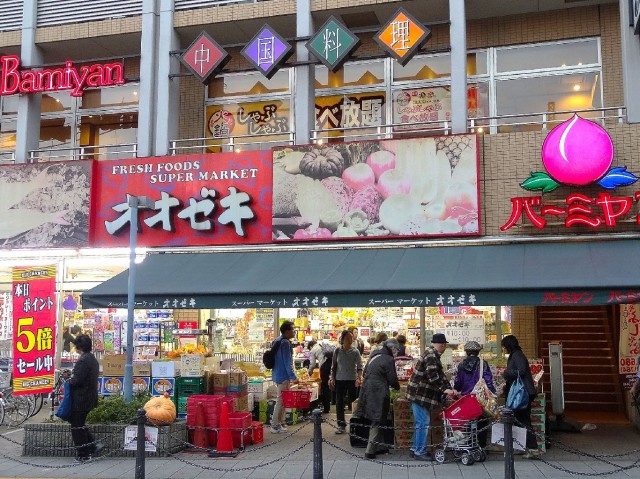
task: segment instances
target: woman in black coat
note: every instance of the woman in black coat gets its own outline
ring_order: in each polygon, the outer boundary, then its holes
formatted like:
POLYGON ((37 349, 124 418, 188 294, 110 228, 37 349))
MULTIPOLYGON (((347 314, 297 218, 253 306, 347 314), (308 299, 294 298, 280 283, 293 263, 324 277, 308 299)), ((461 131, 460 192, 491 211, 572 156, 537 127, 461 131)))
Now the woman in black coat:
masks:
POLYGON ((75 338, 74 343, 76 349, 81 355, 74 367, 70 378, 65 387, 71 387, 72 411, 70 422, 73 441, 77 449, 77 461, 82 462, 89 460, 91 456, 102 448, 101 444, 95 443, 93 436, 86 426, 86 418, 89 412, 98 404, 98 393, 97 389, 99 370, 98 362, 92 352, 92 342, 89 336, 81 334, 75 338))
POLYGON ((507 366, 503 374, 506 383, 504 393, 507 398, 513 384, 519 376, 529 396, 529 400, 526 407, 522 409, 514 411, 514 416, 516 421, 516 425, 527 429, 526 447, 528 450, 525 456, 530 457, 536 456, 537 444, 535 435, 532 429, 531 418, 531 405, 537 394, 537 390, 534 384, 533 378, 530 371, 529 363, 520 346, 516 337, 511 334, 502 338, 501 345, 509 355, 507 362, 507 366))

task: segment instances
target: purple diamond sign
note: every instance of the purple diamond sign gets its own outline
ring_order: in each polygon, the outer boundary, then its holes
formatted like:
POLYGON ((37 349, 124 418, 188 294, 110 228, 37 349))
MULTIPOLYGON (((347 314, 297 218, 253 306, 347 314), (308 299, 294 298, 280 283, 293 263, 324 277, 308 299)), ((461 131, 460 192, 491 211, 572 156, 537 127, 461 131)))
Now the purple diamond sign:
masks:
POLYGON ((242 52, 246 59, 263 74, 266 78, 270 79, 278 70, 281 64, 285 62, 292 53, 292 46, 268 25, 264 25, 261 29, 245 47, 242 52))

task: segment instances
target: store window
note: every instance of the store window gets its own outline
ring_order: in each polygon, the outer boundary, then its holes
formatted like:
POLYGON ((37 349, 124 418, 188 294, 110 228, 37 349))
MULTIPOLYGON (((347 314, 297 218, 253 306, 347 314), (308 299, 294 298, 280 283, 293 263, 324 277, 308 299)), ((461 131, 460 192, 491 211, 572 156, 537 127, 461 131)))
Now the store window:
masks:
POLYGON ((207 94, 208 98, 216 98, 234 96, 257 95, 262 95, 272 93, 281 93, 289 91, 289 81, 290 69, 284 69, 279 71, 270 79, 268 79, 258 72, 254 72, 238 74, 230 74, 217 76, 208 86, 207 94))
POLYGON ((121 107, 125 106, 129 107, 133 106, 137 107, 139 100, 138 98, 139 84, 127 84, 122 86, 86 90, 80 100, 79 108, 83 110, 91 109, 117 107, 121 107))
POLYGON ((598 39, 588 39, 568 42, 524 45, 500 48, 496 48, 496 73, 503 73, 517 71, 527 71, 545 69, 554 69, 592 65, 596 66, 600 64, 598 39))
POLYGON ((316 66, 315 73, 316 89, 326 89, 348 87, 364 87, 372 85, 385 84, 384 73, 385 67, 384 60, 360 62, 347 63, 336 72, 331 72, 324 66, 316 66))
POLYGON ((79 117, 79 146, 84 148, 83 154, 99 158, 104 157, 107 153, 104 148, 100 148, 101 145, 110 145, 110 157, 118 156, 118 152, 127 157, 131 157, 131 151, 136 142, 137 136, 137 130, 138 116, 137 112, 123 112, 119 113, 90 115, 83 115, 79 117))
MULTIPOLYGON (((16 141, 16 122, 15 118, 4 119, 0 123, 0 153, 5 152, 9 153, 15 151, 16 141)), ((10 155, 0 155, 0 161, 6 160, 10 160, 10 155)))

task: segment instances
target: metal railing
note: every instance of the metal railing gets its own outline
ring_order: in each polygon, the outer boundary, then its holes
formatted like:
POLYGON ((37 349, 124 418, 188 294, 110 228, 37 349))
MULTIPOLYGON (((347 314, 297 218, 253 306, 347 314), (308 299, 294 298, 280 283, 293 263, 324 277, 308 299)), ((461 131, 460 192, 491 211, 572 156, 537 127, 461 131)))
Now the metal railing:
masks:
POLYGON ((221 137, 213 137, 182 139, 172 140, 170 143, 169 154, 174 155, 184 153, 204 153, 209 148, 219 148, 223 151, 235 151, 239 149, 247 149, 248 146, 252 149, 267 149, 276 146, 293 145, 295 141, 295 132, 286 132, 278 134, 269 133, 246 135, 237 135, 221 137), (254 141, 244 141, 242 140, 257 139, 254 141))
POLYGON ((11 164, 15 163, 16 158, 15 153, 15 151, 0 151, 0 164, 11 164))
POLYGON ((332 129, 319 129, 311 130, 311 141, 314 143, 331 140, 340 139, 345 141, 366 140, 399 138, 405 136, 430 135, 447 135, 451 133, 451 125, 449 121, 432 121, 408 124, 406 123, 394 123, 375 126, 343 127, 332 129))
POLYGON ((70 147, 48 148, 29 151, 29 163, 56 161, 97 159, 101 160, 114 159, 121 159, 135 157, 137 156, 137 143, 125 143, 127 144, 99 145, 76 147, 70 147))
POLYGON ((231 4, 250 3, 256 3, 259 1, 266 1, 264 0, 175 0, 175 11, 178 11, 211 7, 224 6, 231 4))

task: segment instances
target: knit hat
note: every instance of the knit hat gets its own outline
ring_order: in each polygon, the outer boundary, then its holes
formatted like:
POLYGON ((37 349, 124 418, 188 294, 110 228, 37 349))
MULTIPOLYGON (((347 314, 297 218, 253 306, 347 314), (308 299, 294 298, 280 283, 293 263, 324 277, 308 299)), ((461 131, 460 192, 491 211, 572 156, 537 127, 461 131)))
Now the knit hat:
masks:
POLYGON ((464 346, 464 351, 469 352, 478 352, 483 349, 482 345, 475 341, 468 341, 464 346))

